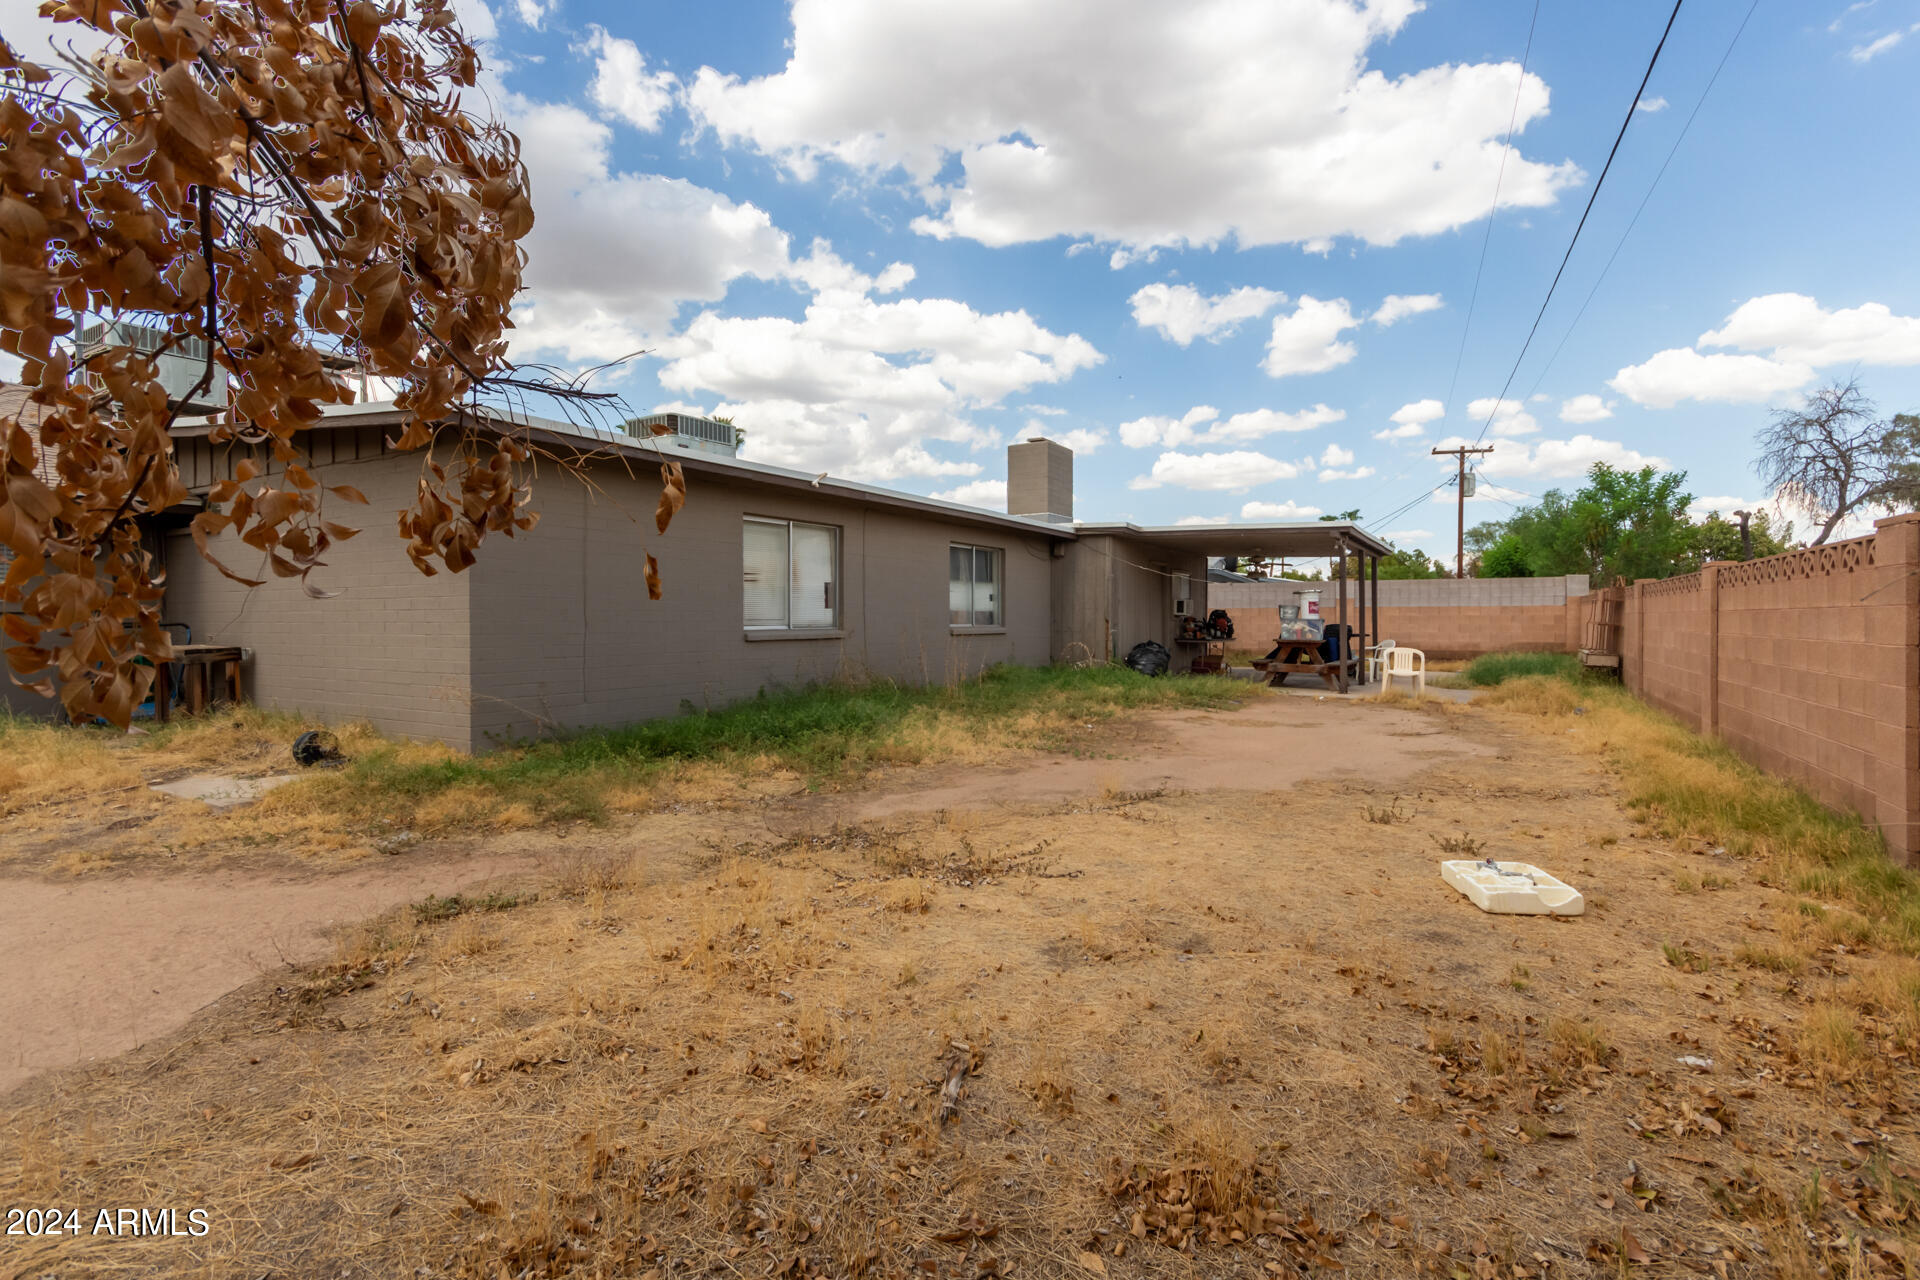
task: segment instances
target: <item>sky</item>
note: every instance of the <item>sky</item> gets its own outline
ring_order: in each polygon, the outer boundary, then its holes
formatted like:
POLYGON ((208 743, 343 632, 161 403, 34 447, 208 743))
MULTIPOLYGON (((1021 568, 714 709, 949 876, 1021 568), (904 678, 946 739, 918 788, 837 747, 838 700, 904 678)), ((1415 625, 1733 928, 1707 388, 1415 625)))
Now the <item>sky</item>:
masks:
POLYGON ((594 378, 638 413, 673 407, 733 416, 746 431, 745 457, 1001 508, 1007 443, 1041 433, 1075 449, 1077 515, 1145 524, 1303 518, 1349 509, 1398 544, 1452 556, 1452 464, 1428 451, 1464 441, 1490 443, 1467 522, 1497 519, 1600 462, 1684 470, 1702 510, 1761 504, 1753 439, 1770 415, 1822 381, 1855 375, 1884 412, 1920 411, 1920 262, 1911 245, 1920 195, 1920 0, 1693 0, 1683 5, 1644 95, 1635 93, 1671 8, 1665 0, 1213 0, 735 1, 724 5, 456 0, 489 68, 469 108, 503 117, 522 138, 536 214, 512 355, 574 369, 630 357, 594 378), (1521 348, 1628 111, 1632 123, 1525 359, 1521 348))

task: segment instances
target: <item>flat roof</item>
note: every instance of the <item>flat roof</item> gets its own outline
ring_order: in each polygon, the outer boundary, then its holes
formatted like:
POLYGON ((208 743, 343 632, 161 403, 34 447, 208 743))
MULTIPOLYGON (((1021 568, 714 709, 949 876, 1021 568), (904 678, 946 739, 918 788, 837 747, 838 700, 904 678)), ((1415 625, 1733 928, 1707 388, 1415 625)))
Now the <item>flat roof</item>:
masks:
MULTIPOLYGON (((713 452, 682 443, 674 436, 637 437, 615 428, 578 424, 487 406, 485 413, 559 442, 610 451, 624 457, 656 461, 673 459, 689 472, 713 472, 752 482, 923 513, 978 524, 995 526, 1070 541, 1076 537, 1073 527, 1035 517, 1009 515, 959 503, 833 477, 828 473, 808 473, 713 452)), ((399 426, 408 416, 391 401, 369 401, 354 404, 322 406, 322 419, 316 429, 340 429, 356 426, 399 426)), ((183 419, 175 425, 174 434, 186 437, 206 435, 216 423, 213 417, 183 419)))
POLYGON ((1344 541, 1349 549, 1384 556, 1393 553, 1394 547, 1351 522, 1305 521, 1261 524, 1244 523, 1162 526, 1141 526, 1130 523, 1103 523, 1077 522, 1075 527, 1081 536, 1121 536, 1139 538, 1167 546, 1213 556, 1232 556, 1242 558, 1313 558, 1334 556, 1337 542, 1344 541))

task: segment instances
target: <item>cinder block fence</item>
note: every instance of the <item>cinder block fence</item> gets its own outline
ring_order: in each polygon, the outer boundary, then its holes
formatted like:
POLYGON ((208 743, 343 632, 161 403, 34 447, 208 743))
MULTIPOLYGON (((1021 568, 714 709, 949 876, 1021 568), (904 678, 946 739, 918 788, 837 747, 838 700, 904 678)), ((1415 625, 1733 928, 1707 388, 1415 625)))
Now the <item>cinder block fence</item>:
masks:
MULTIPOLYGON (((1879 521, 1872 536, 1744 563, 1716 563, 1683 578, 1639 581, 1624 592, 1620 639, 1623 679, 1631 690, 1705 735, 1717 737, 1756 766, 1796 781, 1829 805, 1855 811, 1882 831, 1893 854, 1909 863, 1920 861, 1920 514, 1879 521)), ((1581 630, 1599 604, 1597 594, 1570 604, 1581 630)))
MULTIPOLYGON (((1488 579, 1383 580, 1379 584, 1379 625, 1368 629, 1401 645, 1420 649, 1433 659, 1469 658, 1485 653, 1524 650, 1565 651, 1577 639, 1569 631, 1568 601, 1589 593, 1587 575, 1544 578, 1488 579)), ((1208 607, 1225 609, 1235 618, 1235 650, 1266 652, 1274 641, 1277 605, 1294 603, 1296 590, 1321 588, 1323 608, 1330 614, 1337 584, 1274 580, 1253 583, 1210 583, 1208 589, 1208 607)))

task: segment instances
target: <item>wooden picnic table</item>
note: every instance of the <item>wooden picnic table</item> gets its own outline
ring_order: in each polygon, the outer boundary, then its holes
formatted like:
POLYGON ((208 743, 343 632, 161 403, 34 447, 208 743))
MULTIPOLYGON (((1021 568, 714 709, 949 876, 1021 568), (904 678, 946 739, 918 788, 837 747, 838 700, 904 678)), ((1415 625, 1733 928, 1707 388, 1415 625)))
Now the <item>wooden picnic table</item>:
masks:
POLYGON ((155 719, 159 723, 169 723, 175 700, 182 700, 188 714, 201 715, 214 701, 224 701, 236 706, 242 702, 241 667, 243 650, 238 646, 188 644, 173 646, 173 660, 157 664, 153 691, 155 719), (180 688, 174 688, 173 669, 176 663, 181 667, 180 688))
POLYGON ((1280 648, 1279 658, 1253 660, 1250 666, 1269 675, 1269 687, 1277 687, 1284 684, 1289 674, 1302 673, 1318 675, 1330 689, 1341 691, 1340 668, 1344 665, 1347 669, 1345 673, 1350 683, 1360 683, 1362 679, 1358 653, 1351 648, 1351 637, 1349 633, 1340 659, 1329 661, 1320 656, 1317 642, 1275 639, 1275 645, 1280 648))

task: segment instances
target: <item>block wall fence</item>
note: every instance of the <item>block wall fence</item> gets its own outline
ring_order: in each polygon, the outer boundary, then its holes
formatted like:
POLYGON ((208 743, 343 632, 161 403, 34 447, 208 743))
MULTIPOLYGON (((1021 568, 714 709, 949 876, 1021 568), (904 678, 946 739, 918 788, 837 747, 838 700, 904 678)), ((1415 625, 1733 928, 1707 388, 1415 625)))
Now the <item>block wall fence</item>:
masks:
MULTIPOLYGON (((1828 805, 1855 811, 1882 831, 1893 854, 1906 863, 1920 862, 1920 514, 1878 521, 1874 535, 1751 562, 1711 564, 1695 575, 1636 583, 1625 591, 1619 648, 1626 687, 1706 736, 1718 738, 1752 764, 1796 781, 1828 805)), ((1570 603, 1579 635, 1597 604, 1597 595, 1570 603)))
MULTIPOLYGON (((1368 630, 1440 660, 1471 658, 1485 653, 1521 650, 1567 651, 1578 642, 1571 630, 1568 603, 1590 592, 1586 574, 1554 578, 1387 580, 1379 582, 1379 625, 1368 630)), ((1278 580, 1255 583, 1209 583, 1208 608, 1224 608, 1234 617, 1236 637, 1230 648, 1235 652, 1266 652, 1272 645, 1277 623, 1276 606, 1294 601, 1298 589, 1320 589, 1323 612, 1332 617, 1338 584, 1278 580)))

